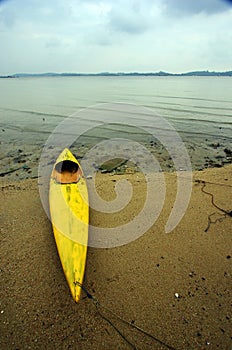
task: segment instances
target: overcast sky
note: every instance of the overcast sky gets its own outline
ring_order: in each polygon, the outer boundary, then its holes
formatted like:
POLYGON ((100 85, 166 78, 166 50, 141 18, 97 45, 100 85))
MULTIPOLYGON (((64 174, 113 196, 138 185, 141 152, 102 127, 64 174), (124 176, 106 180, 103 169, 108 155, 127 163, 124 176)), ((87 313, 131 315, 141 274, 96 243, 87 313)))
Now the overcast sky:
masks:
POLYGON ((221 71, 232 70, 232 2, 224 0, 0 0, 0 74, 10 74, 21 72, 33 73, 50 72, 100 72, 107 71, 114 72, 125 71, 156 72, 161 70, 176 73, 197 70, 216 70, 221 71))

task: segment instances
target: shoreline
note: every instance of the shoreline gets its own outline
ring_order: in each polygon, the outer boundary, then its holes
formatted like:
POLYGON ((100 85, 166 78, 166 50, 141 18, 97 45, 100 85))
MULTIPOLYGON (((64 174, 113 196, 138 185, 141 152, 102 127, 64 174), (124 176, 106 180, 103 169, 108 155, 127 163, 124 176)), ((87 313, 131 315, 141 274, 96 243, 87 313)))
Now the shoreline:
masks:
MULTIPOLYGON (((0 164, 1 168, 0 179, 6 178, 12 181, 34 178, 38 178, 38 166, 42 150, 43 147, 38 145, 23 145, 13 144, 4 144, 0 153, 0 164)), ((232 149, 227 145, 216 140, 213 142, 209 142, 204 144, 196 143, 186 143, 186 147, 190 158, 192 170, 197 171, 215 167, 220 168, 232 163, 232 149)), ((175 169, 173 161, 165 148, 153 140, 148 143, 144 143, 144 145, 147 149, 157 160, 160 166, 161 172, 174 172, 182 169, 175 169)), ((134 173, 141 171, 137 165, 128 160, 118 158, 102 165, 94 165, 96 171, 115 174, 134 173)), ((79 161, 81 160, 92 146, 93 145, 73 145, 70 149, 79 161)), ((48 155, 48 164, 54 162, 54 158, 48 155)), ((94 164, 96 160, 92 159, 92 163, 94 164)))
MULTIPOLYGON (((84 283, 89 292, 104 305, 120 316, 145 330, 173 348, 180 350, 192 349, 230 349, 232 342, 231 326, 232 254, 231 217, 212 205, 212 197, 203 191, 211 193, 217 206, 227 211, 231 211, 232 165, 219 168, 212 168, 193 172, 192 193, 188 208, 182 220, 170 234, 165 233, 164 228, 175 200, 176 192, 176 177, 174 173, 165 173, 166 197, 160 216, 151 228, 138 239, 124 246, 108 249, 88 248, 87 264, 84 283)), ((0 347, 4 349, 77 349, 86 350, 91 348, 105 350, 112 348, 125 350, 131 348, 108 322, 102 318, 91 301, 82 292, 82 300, 77 304, 73 303, 58 257, 50 223, 41 205, 36 179, 13 181, 9 178, 1 178, 1 243, 0 250, 1 262, 0 318, 0 347)), ((102 174, 97 177, 99 194, 106 200, 113 199, 115 182, 125 177, 131 181, 135 195, 127 209, 117 216, 113 216, 111 223, 117 226, 121 223, 129 220, 137 213, 138 205, 144 198, 144 180, 137 173, 124 175, 102 174)), ((108 313, 104 313, 120 330, 128 339, 140 349, 166 349, 166 347, 123 324, 108 313)), ((101 213, 91 210, 90 215, 91 224, 102 227, 108 226, 109 217, 101 213)))

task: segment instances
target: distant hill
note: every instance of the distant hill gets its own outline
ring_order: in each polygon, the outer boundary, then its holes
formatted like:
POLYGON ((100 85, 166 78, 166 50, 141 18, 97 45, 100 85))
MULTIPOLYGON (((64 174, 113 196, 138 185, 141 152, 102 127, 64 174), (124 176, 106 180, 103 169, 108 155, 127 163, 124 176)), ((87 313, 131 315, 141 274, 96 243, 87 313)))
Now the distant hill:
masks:
POLYGON ((37 77, 64 77, 87 76, 181 76, 179 77, 186 76, 227 76, 231 77, 232 75, 232 71, 219 72, 211 71, 207 71, 209 70, 205 71, 195 71, 183 73, 172 73, 160 71, 160 72, 120 72, 114 73, 110 72, 92 73, 56 73, 52 72, 36 74, 30 73, 18 73, 11 75, 4 76, 0 76, 0 78, 14 78, 37 77))

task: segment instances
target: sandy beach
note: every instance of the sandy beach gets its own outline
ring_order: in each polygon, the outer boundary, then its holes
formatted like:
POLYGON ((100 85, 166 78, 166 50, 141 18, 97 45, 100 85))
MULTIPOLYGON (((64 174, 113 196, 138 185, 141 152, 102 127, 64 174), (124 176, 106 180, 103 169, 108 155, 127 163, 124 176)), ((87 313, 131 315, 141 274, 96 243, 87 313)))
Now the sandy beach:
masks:
MULTIPOLYGON (((187 211, 178 226, 169 234, 165 233, 164 228, 176 196, 176 178, 174 173, 165 174, 167 192, 164 207, 157 221, 142 237, 125 246, 109 249, 88 248, 88 253, 85 280, 85 285, 89 292, 102 304, 131 323, 136 325, 160 340, 163 344, 147 336, 119 320, 105 309, 101 309, 102 314, 110 320, 130 342, 131 345, 99 314, 93 302, 83 292, 81 301, 76 305, 72 299, 61 267, 54 240, 50 222, 43 209, 39 198, 37 179, 29 179, 15 182, 3 177, 0 184, 1 206, 1 244, 0 249, 1 263, 0 270, 1 278, 0 301, 0 348, 9 350, 24 349, 97 349, 101 350, 118 349, 136 349, 209 349, 232 350, 232 249, 231 216, 225 212, 231 212, 232 165, 194 172, 191 198, 187 211)), ((136 199, 122 215, 124 220, 129 220, 137 202, 144 199, 144 187, 143 180, 138 180, 138 174, 126 174, 122 175, 100 174, 98 179, 100 194, 106 198, 113 194, 115 182, 122 177, 130 180, 134 188, 136 199)), ((91 224, 106 227, 106 216, 91 210, 90 215, 91 224)), ((113 219, 116 226, 122 219, 120 215, 113 219)))

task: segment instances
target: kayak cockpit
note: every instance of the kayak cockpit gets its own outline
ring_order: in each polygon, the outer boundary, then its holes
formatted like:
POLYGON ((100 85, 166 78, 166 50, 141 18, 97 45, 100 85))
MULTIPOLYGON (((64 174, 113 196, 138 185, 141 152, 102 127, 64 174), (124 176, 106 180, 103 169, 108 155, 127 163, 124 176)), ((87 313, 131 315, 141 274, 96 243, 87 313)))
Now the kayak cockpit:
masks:
POLYGON ((65 161, 58 162, 55 166, 52 173, 52 177, 57 183, 64 184, 77 183, 83 175, 82 171, 78 164, 77 163, 70 160, 63 160, 65 161))

